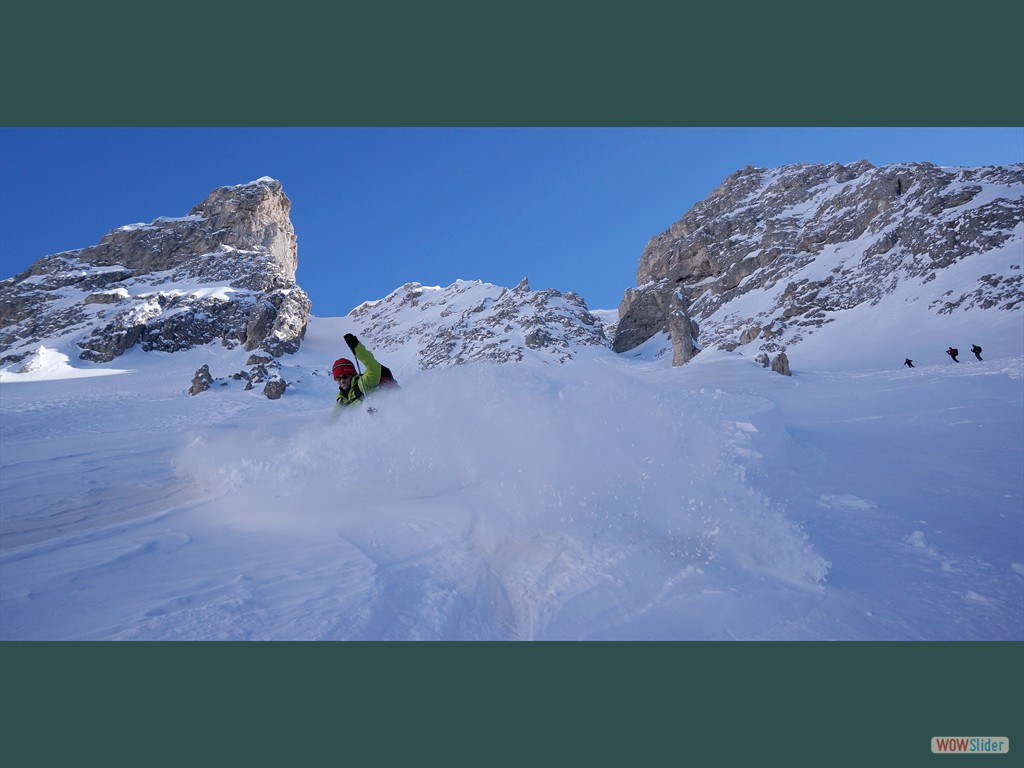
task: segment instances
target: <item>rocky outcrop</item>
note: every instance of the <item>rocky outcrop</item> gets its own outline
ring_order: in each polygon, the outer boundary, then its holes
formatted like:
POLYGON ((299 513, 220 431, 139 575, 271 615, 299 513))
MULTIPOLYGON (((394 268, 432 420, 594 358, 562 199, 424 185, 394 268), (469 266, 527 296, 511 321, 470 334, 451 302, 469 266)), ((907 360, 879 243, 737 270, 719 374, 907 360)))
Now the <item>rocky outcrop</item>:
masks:
POLYGON ((287 384, 284 379, 277 375, 275 375, 268 380, 264 386, 264 395, 269 399, 274 400, 279 399, 284 394, 287 384))
POLYGON ((1024 165, 958 169, 941 168, 927 163, 899 164, 877 168, 864 160, 848 166, 799 164, 768 170, 749 167, 737 172, 669 228, 649 241, 639 261, 636 288, 628 289, 621 304, 614 349, 628 351, 657 333, 668 332, 672 339, 675 365, 688 361, 702 345, 730 349, 754 343, 756 352, 776 353, 830 322, 835 313, 866 303, 876 303, 903 281, 918 282, 936 314, 971 307, 1012 310, 1024 303, 1020 270, 986 275, 964 293, 941 294, 926 286, 943 270, 973 257, 1020 245, 1024 236, 1024 165), (743 296, 758 293, 757 312, 744 309, 743 296))
POLYGON ((202 365, 196 372, 188 392, 193 396, 209 390, 216 385, 220 388, 229 387, 234 382, 239 383, 244 382, 243 390, 247 392, 255 389, 262 383, 262 393, 269 399, 276 400, 283 396, 289 385, 281 373, 281 365, 276 359, 261 355, 251 355, 246 363, 248 370, 244 369, 225 377, 214 377, 208 364, 202 365))
POLYGON ((785 352, 781 352, 773 359, 770 366, 773 371, 782 375, 788 376, 792 375, 789 363, 788 357, 785 352))
POLYGON ((107 363, 137 345, 147 351, 173 352, 215 342, 279 356, 298 350, 312 309, 308 297, 295 282, 297 259, 296 237, 289 217, 290 203, 277 180, 262 178, 248 184, 217 188, 182 218, 159 218, 148 224, 122 226, 105 235, 97 245, 43 257, 24 272, 0 283, 0 362, 20 360, 43 341, 57 339, 77 345, 82 359, 107 363))
POLYGON ((192 380, 189 392, 190 395, 194 396, 208 390, 214 382, 208 365, 203 364, 196 372, 192 380))

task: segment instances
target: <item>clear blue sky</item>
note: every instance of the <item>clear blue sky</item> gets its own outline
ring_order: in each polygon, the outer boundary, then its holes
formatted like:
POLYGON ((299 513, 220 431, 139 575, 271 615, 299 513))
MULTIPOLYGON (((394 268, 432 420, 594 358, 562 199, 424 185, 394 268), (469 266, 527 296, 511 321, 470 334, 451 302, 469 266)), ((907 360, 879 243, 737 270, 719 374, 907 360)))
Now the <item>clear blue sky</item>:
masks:
POLYGON ((43 255, 96 244, 106 232, 121 225, 185 214, 215 187, 244 183, 266 175, 280 180, 292 204, 292 220, 298 236, 298 282, 312 297, 314 315, 341 316, 363 301, 381 298, 408 281, 441 286, 463 278, 513 287, 525 275, 534 289, 576 290, 593 310, 616 308, 626 288, 634 286, 638 260, 648 239, 669 227, 731 174, 745 166, 772 167, 795 162, 850 163, 865 158, 876 165, 916 161, 959 166, 1024 163, 1024 128, 326 128, 1 128, 0 133, 0 279, 12 276, 43 255))

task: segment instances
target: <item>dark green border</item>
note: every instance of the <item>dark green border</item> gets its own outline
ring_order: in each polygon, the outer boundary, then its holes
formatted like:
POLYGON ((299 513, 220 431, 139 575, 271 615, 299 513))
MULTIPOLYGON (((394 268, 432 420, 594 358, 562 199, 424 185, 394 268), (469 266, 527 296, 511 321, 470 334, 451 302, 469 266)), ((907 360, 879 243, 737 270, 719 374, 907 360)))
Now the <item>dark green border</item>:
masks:
POLYGON ((689 4, 673 8, 661 1, 606 4, 528 0, 494 9, 476 1, 322 4, 302 0, 285 4, 187 2, 145 10, 136 3, 103 1, 53 8, 19 3, 5 10, 0 35, 1 125, 305 126, 309 125, 782 126, 1022 126, 1024 109, 1016 93, 1022 14, 1006 1, 936 7, 869 0, 825 14, 820 2, 689 4))
MULTIPOLYGON (((352 4, 325 11, 319 3, 142 6, 128 2, 6 8, 0 29, 0 125, 60 125, 357 125, 1024 126, 1024 106, 1013 96, 1019 64, 1019 15, 996 3, 974 4, 974 14, 870 2, 823 17, 817 2, 667 11, 662 3, 632 3, 613 8, 548 1, 483 12, 483 3, 352 4)), ((66 764, 98 759, 106 765, 415 765, 430 759, 448 765, 750 765, 768 762, 796 766, 976 764, 971 757, 931 756, 928 741, 935 735, 1004 735, 1024 751, 1020 721, 1021 643, 681 643, 364 643, 1 643, 3 753, 19 764, 66 764)))
POLYGON ((1 716, 5 754, 21 766, 98 762, 106 766, 247 765, 409 765, 484 766, 565 765, 598 766, 650 765, 925 766, 952 760, 957 765, 1002 765, 1001 758, 931 755, 932 736, 1008 736, 1014 753, 1024 747, 1019 701, 1023 669, 1019 643, 261 643, 8 643, 3 645, 4 690, 1 716))

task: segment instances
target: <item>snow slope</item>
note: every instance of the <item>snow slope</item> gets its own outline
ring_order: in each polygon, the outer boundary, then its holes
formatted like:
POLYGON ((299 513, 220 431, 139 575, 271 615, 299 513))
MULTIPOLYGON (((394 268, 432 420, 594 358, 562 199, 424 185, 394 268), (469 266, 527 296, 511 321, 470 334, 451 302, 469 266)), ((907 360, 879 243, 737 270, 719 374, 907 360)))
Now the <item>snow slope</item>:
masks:
POLYGON ((403 389, 376 397, 377 413, 353 412, 329 426, 334 387, 327 374, 345 332, 363 330, 350 318, 313 318, 300 353, 284 358, 285 397, 274 402, 234 381, 191 398, 186 393, 193 371, 206 362, 218 378, 243 368, 247 353, 216 346, 172 354, 132 351, 106 365, 72 362, 71 350, 49 350, 29 374, 6 370, 0 380, 0 524, 0 639, 262 640, 655 640, 1024 640, 1024 330, 1019 313, 976 312, 953 327, 916 328, 912 347, 839 354, 861 323, 831 324, 827 345, 805 342, 791 358, 793 377, 775 375, 741 354, 707 350, 685 366, 671 369, 663 338, 621 356, 595 346, 566 366, 530 360, 517 364, 478 363, 418 371, 413 345, 383 354, 403 389), (950 342, 962 349, 959 366, 941 354, 950 342), (974 341, 985 346, 984 363, 968 353, 974 341), (920 361, 914 369, 901 367, 905 355, 920 361))

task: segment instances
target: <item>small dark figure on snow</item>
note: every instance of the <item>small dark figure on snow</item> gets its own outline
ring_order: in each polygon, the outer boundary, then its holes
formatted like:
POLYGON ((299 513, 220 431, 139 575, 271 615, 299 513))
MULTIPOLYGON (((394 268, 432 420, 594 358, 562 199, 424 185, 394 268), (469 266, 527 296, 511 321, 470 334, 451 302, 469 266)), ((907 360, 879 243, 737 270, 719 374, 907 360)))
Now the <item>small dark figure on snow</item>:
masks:
POLYGON ((978 361, 982 361, 981 352, 982 352, 982 348, 976 344, 972 346, 971 350, 974 354, 978 361))
POLYGON ((913 361, 909 358, 907 358, 904 363, 907 367, 911 368, 915 367, 913 361))
POLYGON ((959 353, 958 349, 953 347, 949 347, 945 352, 951 357, 954 362, 959 362, 957 358, 959 353))

